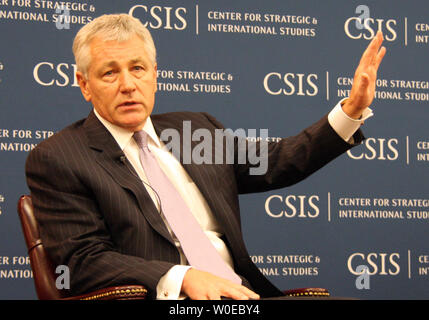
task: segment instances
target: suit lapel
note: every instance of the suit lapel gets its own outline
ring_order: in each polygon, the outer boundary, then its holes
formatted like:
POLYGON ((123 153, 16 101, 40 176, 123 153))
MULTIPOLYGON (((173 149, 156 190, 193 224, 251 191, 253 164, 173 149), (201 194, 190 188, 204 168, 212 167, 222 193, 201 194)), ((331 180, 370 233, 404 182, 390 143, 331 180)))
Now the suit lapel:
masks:
POLYGON ((104 126, 98 119, 92 111, 83 125, 89 141, 89 146, 94 152, 97 163, 106 170, 119 185, 132 192, 135 196, 143 214, 151 226, 160 234, 174 245, 174 242, 169 233, 156 207, 146 189, 131 165, 125 157, 126 164, 120 159, 124 154, 117 143, 112 136, 104 126))

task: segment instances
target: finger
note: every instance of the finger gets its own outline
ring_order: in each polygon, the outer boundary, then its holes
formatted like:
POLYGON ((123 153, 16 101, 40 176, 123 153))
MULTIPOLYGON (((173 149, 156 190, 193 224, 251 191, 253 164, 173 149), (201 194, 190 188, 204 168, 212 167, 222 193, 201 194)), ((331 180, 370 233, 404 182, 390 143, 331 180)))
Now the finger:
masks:
POLYGON ((381 31, 378 31, 377 34, 370 43, 364 52, 361 59, 360 63, 367 65, 371 64, 379 51, 380 48, 383 41, 383 36, 381 31))
POLYGON ((256 300, 261 298, 260 297, 258 294, 244 286, 241 286, 240 288, 241 292, 247 296, 248 298, 256 300))
POLYGON ((361 73, 358 78, 358 94, 359 92, 361 96, 365 91, 369 85, 370 79, 369 80, 369 75, 365 73, 361 73))
POLYGON ((237 286, 232 286, 226 287, 222 293, 222 296, 234 299, 235 300, 244 300, 255 299, 255 300, 260 298, 258 294, 257 294, 251 290, 243 286, 239 285, 237 286))
POLYGON ((234 288, 230 288, 221 295, 235 300, 249 300, 250 298, 245 294, 238 289, 234 288))
POLYGON ((366 73, 360 73, 356 78, 352 88, 352 92, 350 98, 353 102, 353 104, 357 106, 361 106, 363 102, 363 100, 365 96, 370 82, 369 77, 366 73))
POLYGON ((378 31, 376 36, 374 40, 375 42, 374 46, 371 50, 373 58, 373 62, 375 62, 377 59, 378 53, 380 52, 382 44, 384 39, 383 35, 381 31, 378 31))
POLYGON ((208 300, 221 300, 221 295, 219 294, 209 294, 208 296, 208 300))
POLYGON ((209 288, 206 294, 206 300, 221 300, 221 292, 223 291, 216 287, 214 287, 210 289, 209 288))
POLYGON ((379 67, 379 66, 381 63, 385 55, 387 50, 386 49, 385 47, 382 47, 379 51, 376 57, 375 65, 376 71, 379 67))

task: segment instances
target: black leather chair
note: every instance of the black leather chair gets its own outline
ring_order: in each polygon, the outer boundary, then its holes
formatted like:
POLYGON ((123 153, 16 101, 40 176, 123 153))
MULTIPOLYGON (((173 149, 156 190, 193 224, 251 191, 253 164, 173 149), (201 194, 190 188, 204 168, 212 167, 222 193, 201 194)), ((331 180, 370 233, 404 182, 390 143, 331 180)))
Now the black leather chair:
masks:
MULTIPOLYGON (((55 273, 55 269, 49 257, 46 253, 39 235, 38 224, 34 214, 31 196, 27 195, 22 195, 18 202, 18 211, 27 247, 38 299, 43 300, 110 300, 117 299, 115 300, 145 299, 147 294, 147 289, 141 285, 127 285, 110 287, 98 290, 77 296, 67 296, 68 290, 61 290, 56 287, 56 279, 58 275, 55 273)), ((302 288, 284 291, 285 295, 296 297, 325 297, 329 296, 329 292, 325 289, 321 288, 302 288)))

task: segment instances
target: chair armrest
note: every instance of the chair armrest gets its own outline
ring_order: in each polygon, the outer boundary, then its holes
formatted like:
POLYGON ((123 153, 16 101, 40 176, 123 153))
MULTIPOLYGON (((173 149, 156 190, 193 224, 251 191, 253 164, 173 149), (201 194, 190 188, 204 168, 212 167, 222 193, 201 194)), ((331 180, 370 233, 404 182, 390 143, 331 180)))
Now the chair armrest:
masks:
POLYGON ((286 296, 301 297, 329 297, 330 295, 329 291, 327 289, 321 288, 298 288, 296 289, 292 289, 283 291, 283 292, 286 296))
MULTIPOLYGON (((88 293, 81 295, 68 297, 61 300, 128 300, 145 299, 147 294, 147 290, 144 286, 138 285, 126 285, 122 286, 115 286, 101 289, 88 293)), ((329 290, 322 288, 298 288, 282 291, 286 296, 301 297, 329 297, 330 295, 329 290)))
POLYGON ((147 294, 147 290, 144 286, 138 285, 124 285, 122 286, 114 286, 101 289, 81 295, 68 297, 61 300, 128 300, 145 299, 147 294))

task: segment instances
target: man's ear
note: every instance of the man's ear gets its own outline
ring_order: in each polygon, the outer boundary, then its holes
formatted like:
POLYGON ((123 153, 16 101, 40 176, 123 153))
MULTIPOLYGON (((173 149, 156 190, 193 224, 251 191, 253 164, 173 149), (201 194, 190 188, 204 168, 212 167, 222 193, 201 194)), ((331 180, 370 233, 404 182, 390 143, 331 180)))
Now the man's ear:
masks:
POLYGON ((86 78, 83 74, 82 72, 78 71, 76 73, 76 78, 80 87, 82 94, 86 101, 91 101, 91 95, 90 93, 88 80, 86 78))

